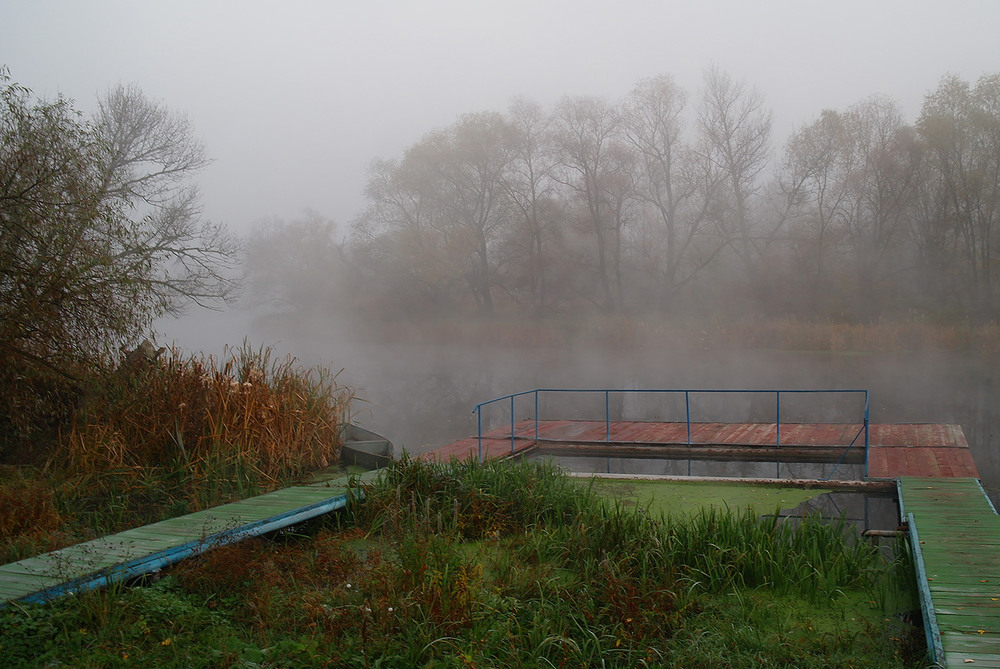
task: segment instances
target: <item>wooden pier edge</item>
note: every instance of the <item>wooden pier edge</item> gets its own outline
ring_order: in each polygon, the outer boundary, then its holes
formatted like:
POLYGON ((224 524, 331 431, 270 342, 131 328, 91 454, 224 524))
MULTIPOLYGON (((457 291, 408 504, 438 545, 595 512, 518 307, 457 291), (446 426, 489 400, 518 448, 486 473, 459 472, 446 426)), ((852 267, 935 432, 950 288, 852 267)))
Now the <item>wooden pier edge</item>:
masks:
POLYGON ((779 478, 754 478, 687 476, 640 474, 601 473, 567 472, 569 476, 576 478, 591 478, 677 482, 692 482, 802 488, 806 489, 817 488, 850 491, 888 493, 896 493, 896 482, 892 479, 850 480, 834 480, 779 478))

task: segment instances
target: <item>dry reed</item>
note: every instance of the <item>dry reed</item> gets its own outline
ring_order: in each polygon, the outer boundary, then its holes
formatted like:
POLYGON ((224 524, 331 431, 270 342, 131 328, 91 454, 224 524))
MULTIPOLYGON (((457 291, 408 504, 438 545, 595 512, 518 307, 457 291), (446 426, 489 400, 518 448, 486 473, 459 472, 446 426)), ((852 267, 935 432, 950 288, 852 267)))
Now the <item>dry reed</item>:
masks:
POLYGON ((104 378, 100 395, 89 402, 90 409, 79 412, 48 467, 90 478, 114 474, 135 484, 157 477, 181 482, 188 493, 188 507, 200 507, 220 501, 235 490, 258 491, 276 488, 283 482, 338 462, 342 427, 348 421, 353 392, 337 383, 335 375, 324 369, 301 369, 293 359, 274 360, 270 349, 255 350, 245 345, 225 353, 223 362, 210 357, 186 357, 172 349, 164 360, 149 361, 137 366, 122 366, 104 378))

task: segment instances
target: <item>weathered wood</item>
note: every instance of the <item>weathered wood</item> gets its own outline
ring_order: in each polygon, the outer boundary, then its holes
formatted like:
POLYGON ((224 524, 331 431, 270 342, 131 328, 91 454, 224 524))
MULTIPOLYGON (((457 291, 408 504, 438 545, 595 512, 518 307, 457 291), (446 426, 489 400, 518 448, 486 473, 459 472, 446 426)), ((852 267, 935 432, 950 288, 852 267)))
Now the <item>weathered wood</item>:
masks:
POLYGON ((174 562, 184 556, 197 554, 211 547, 300 522, 345 504, 348 494, 347 477, 336 480, 288 488, 123 532, 5 565, 0 565, 0 607, 13 600, 42 601, 88 587, 101 585, 110 580, 124 579, 174 562))
POLYGON ((931 649, 937 644, 943 657, 933 658, 945 666, 996 666, 992 659, 1000 657, 1000 520, 976 478, 932 478, 900 477, 901 506, 913 520, 911 531, 917 538, 914 551, 918 558, 918 578, 923 577, 920 588, 924 598, 925 617, 933 621, 928 632, 931 649))
POLYGON ((570 476, 581 478, 593 478, 627 480, 637 480, 739 484, 762 486, 809 488, 817 488, 872 493, 895 493, 897 489, 896 482, 892 480, 841 480, 837 479, 821 480, 816 479, 724 477, 611 473, 595 473, 569 472, 570 476))
POLYGON ((747 444, 700 443, 696 444, 617 442, 566 442, 540 439, 536 445, 536 452, 543 455, 581 457, 602 457, 652 459, 730 461, 750 462, 825 463, 864 464, 864 448, 852 448, 845 453, 846 446, 822 446, 792 445, 779 447, 747 444))

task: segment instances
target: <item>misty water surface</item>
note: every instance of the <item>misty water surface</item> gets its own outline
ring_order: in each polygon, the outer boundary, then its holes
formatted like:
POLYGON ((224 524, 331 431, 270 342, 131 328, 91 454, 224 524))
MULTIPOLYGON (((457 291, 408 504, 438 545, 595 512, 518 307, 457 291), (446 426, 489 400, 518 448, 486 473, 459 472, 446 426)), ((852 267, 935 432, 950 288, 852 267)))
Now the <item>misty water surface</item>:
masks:
MULTIPOLYGON (((353 345, 342 349, 343 381, 355 387, 366 401, 357 404, 356 421, 387 436, 399 447, 415 454, 476 433, 475 404, 489 399, 533 388, 590 388, 867 389, 871 392, 870 418, 873 423, 961 423, 985 485, 995 499, 1000 488, 1000 464, 997 457, 1000 411, 993 403, 998 362, 976 354, 937 352, 933 353, 853 354, 763 351, 658 353, 654 351, 611 351, 588 348, 491 348, 415 345, 353 345)), ((707 410, 713 420, 773 420, 773 399, 756 396, 761 402, 739 396, 727 396, 707 410), (732 399, 732 407, 717 406, 723 399, 732 399)), ((782 420, 854 421, 840 409, 783 399, 782 420)), ((643 410, 643 401, 626 402, 624 418, 657 419, 643 410)), ((603 399, 595 404, 596 420, 602 417, 603 399)), ((506 413, 498 412, 493 422, 506 420, 506 413)))

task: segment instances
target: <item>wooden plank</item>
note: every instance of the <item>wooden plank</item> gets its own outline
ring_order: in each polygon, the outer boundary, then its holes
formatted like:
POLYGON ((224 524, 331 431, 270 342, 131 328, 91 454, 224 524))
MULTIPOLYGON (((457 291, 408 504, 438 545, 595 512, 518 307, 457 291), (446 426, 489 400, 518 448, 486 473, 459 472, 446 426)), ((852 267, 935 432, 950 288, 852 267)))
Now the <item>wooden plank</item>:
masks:
POLYGON ((145 563, 159 564, 175 553, 181 556, 200 551, 225 538, 249 535, 272 526, 276 527, 346 503, 346 478, 303 486, 297 486, 122 532, 0 567, 0 606, 10 600, 25 598, 47 590, 70 590, 60 585, 82 579, 86 582, 102 582, 105 569, 127 573, 134 569, 142 569, 145 563))
POLYGON ((899 481, 902 503, 920 528, 919 543, 925 581, 940 634, 945 666, 993 666, 994 659, 1000 661, 1000 517, 995 514, 976 478, 920 478, 902 477, 899 481))
POLYGON ((787 447, 701 444, 695 445, 657 444, 653 445, 615 442, 607 443, 591 443, 538 441, 537 452, 545 455, 587 457, 613 457, 647 459, 665 459, 754 462, 788 462, 835 463, 842 460, 846 464, 862 464, 864 460, 864 449, 853 449, 845 455, 844 448, 791 446, 787 447))

